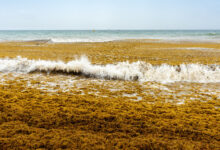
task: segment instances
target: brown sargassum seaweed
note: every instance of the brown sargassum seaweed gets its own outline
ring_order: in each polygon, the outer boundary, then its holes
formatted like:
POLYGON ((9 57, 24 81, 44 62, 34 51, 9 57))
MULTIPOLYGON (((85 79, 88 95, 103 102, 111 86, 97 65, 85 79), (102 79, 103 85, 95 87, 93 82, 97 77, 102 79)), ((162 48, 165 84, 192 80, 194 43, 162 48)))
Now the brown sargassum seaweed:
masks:
MULTIPOLYGON (((118 97, 99 97, 95 95, 88 94, 82 95, 74 95, 67 92, 58 91, 54 94, 31 87, 25 87, 26 83, 15 81, 10 84, 0 85, 0 149, 220 149, 220 103, 219 99, 215 99, 207 101, 186 101, 185 104, 178 105, 157 100, 153 103, 151 97, 145 97, 140 101, 133 101, 128 98, 118 97)), ((180 50, 176 51, 175 48, 184 47, 193 47, 220 48, 219 44, 198 44, 187 43, 183 44, 171 43, 123 42, 109 42, 107 43, 86 43, 64 44, 47 44, 41 45, 34 43, 0 43, 0 57, 10 56, 15 57, 18 55, 32 59, 44 59, 70 61, 73 55, 87 54, 92 59, 93 63, 98 63, 102 64, 128 60, 132 61, 141 60, 155 64, 167 63, 175 65, 186 62, 191 63, 197 62, 205 64, 220 64, 219 51, 210 51, 180 50)))
POLYGON ((66 93, 59 92, 59 96, 56 94, 50 94, 32 88, 26 89, 22 89, 22 85, 17 84, 0 86, 0 145, 1 149, 11 149, 15 148, 22 149, 38 149, 36 148, 47 149, 67 148, 74 149, 218 149, 220 142, 220 109, 214 107, 220 105, 219 101, 213 100, 206 102, 188 102, 183 105, 175 105, 171 103, 163 103, 157 102, 154 104, 150 104, 145 100, 137 102, 121 98, 98 98, 93 95, 73 95, 66 93))
POLYGON ((79 56, 84 55, 88 56, 92 63, 99 64, 112 64, 123 61, 128 61, 132 62, 139 61, 143 61, 149 63, 153 65, 159 65, 165 63, 172 65, 178 65, 184 63, 188 64, 189 63, 214 64, 220 64, 220 43, 173 43, 155 42, 144 40, 135 40, 133 41, 107 42, 99 43, 65 43, 57 44, 53 43, 21 42, 0 43, 0 58, 7 57, 13 58, 19 56, 25 57, 29 59, 58 60, 61 60, 66 62, 73 60, 75 56, 79 56))

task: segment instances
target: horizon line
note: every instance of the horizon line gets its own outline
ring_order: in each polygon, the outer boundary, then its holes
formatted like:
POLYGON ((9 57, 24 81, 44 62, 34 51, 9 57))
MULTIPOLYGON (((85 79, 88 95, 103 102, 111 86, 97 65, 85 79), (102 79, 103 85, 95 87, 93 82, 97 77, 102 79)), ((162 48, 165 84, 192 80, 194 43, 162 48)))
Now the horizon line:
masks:
POLYGON ((118 31, 122 30, 120 31, 134 30, 145 31, 143 30, 148 31, 153 30, 162 31, 166 31, 164 30, 169 31, 167 30, 173 31, 184 30, 182 31, 186 30, 185 31, 189 30, 188 31, 192 30, 196 31, 195 30, 201 31, 210 30, 220 30, 220 29, 0 29, 0 31, 56 31, 54 30, 59 31, 71 31, 69 30, 76 31, 94 31, 92 30, 99 31, 104 31, 111 30, 113 31, 120 30, 118 31))

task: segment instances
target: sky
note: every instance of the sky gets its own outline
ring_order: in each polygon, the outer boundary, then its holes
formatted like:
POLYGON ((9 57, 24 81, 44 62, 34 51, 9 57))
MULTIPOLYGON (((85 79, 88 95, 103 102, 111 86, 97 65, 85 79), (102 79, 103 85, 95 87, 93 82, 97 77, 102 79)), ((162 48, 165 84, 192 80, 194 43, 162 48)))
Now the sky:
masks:
POLYGON ((47 29, 56 30, 67 30, 71 29, 74 30, 107 29, 220 29, 220 0, 0 0, 0 30, 49 30, 47 29))

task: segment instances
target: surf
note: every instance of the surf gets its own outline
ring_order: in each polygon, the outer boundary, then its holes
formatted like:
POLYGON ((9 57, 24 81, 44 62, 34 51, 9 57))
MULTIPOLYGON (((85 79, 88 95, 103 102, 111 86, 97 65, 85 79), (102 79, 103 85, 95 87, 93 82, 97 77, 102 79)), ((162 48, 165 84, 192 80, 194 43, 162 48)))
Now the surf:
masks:
POLYGON ((131 80, 143 82, 152 81, 165 83, 174 82, 187 82, 210 83, 216 83, 220 82, 220 65, 212 64, 213 65, 195 64, 189 64, 171 65, 167 64, 155 65, 141 61, 133 62, 131 63, 127 61, 125 62, 118 62, 114 64, 104 64, 106 65, 98 64, 92 64, 86 56, 82 56, 71 61, 67 62, 60 61, 40 60, 33 60, 25 58, 19 56, 15 58, 4 58, 0 59, 0 73, 26 73, 24 74, 32 73, 40 73, 38 72, 51 73, 63 74, 76 75, 103 79, 116 80, 131 80))

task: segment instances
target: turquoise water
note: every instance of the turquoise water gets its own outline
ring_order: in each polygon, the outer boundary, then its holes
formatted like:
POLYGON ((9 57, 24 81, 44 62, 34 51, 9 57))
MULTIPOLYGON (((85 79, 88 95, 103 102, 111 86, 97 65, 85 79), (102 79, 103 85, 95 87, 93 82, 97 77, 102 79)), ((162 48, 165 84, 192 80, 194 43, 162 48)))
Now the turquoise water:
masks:
POLYGON ((8 31, 4 30, 6 31, 0 31, 0 41, 21 41, 44 40, 48 40, 52 42, 100 42, 117 40, 132 39, 158 39, 172 41, 190 41, 213 42, 220 42, 220 30, 95 30, 40 30, 12 30, 8 31))

